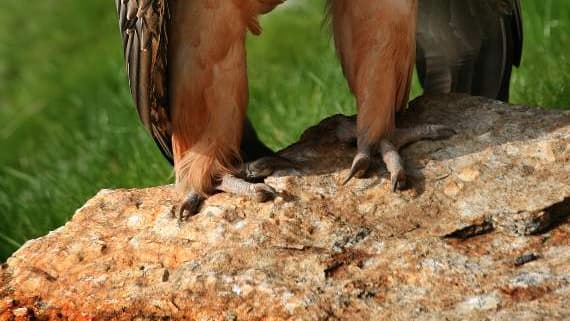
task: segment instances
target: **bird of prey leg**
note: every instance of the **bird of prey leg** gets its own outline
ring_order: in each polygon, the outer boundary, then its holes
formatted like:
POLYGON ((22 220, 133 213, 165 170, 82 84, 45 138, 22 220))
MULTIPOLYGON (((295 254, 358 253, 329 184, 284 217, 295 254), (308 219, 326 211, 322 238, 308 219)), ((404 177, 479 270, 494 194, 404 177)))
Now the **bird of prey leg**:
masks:
POLYGON ((358 111, 356 128, 357 150, 347 182, 353 177, 363 175, 371 165, 371 156, 378 150, 391 175, 391 183, 394 190, 405 187, 405 170, 398 150, 407 143, 427 138, 445 138, 452 134, 451 130, 437 126, 422 126, 407 130, 395 128, 395 115, 404 109, 408 102, 413 64, 417 63, 419 79, 426 93, 463 92, 508 101, 511 68, 520 64, 522 45, 522 24, 519 0, 380 0, 376 1, 356 0, 329 0, 328 3, 337 51, 350 88, 356 99, 358 111))
POLYGON ((355 176, 364 174, 368 170, 374 152, 379 151, 391 174, 394 188, 404 185, 405 171, 396 147, 390 139, 396 133, 395 118, 397 113, 405 108, 408 101, 413 68, 415 60, 415 40, 417 9, 417 0, 381 0, 377 1, 357 0, 329 0, 329 7, 336 46, 345 76, 356 99, 358 111, 356 126, 357 153, 353 161, 352 169, 345 183, 355 176))
POLYGON ((222 191, 251 196, 263 201, 275 195, 273 189, 262 184, 246 182, 243 178, 262 176, 283 165, 283 160, 277 157, 258 140, 253 129, 246 116, 248 101, 248 89, 245 42, 248 31, 254 34, 261 33, 258 16, 268 12, 284 0, 116 0, 118 14, 131 90, 140 118, 167 159, 171 160, 175 168, 177 189, 188 196, 182 207, 182 211, 194 215, 205 198, 217 191, 222 191), (261 157, 270 157, 253 163, 261 157), (238 177, 242 171, 246 177, 238 177))

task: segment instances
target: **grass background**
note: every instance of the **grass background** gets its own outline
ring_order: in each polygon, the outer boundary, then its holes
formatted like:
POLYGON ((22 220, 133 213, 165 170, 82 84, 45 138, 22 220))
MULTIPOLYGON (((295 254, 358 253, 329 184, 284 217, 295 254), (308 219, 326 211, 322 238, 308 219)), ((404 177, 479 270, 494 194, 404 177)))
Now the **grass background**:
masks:
MULTIPOLYGON (((42 235, 64 223, 78 207, 102 188, 119 188, 149 186, 172 182, 171 170, 139 123, 128 91, 113 2, 98 0, 48 0, 38 1, 2 0, 0 7, 0 262, 27 240, 42 235)), ((354 113, 354 103, 349 93, 336 59, 327 30, 321 25, 324 0, 296 1, 263 18, 264 35, 248 39, 250 86, 251 95, 249 113, 262 139, 274 148, 284 147, 295 140, 303 129, 331 113, 354 113)), ((514 73, 512 85, 512 102, 561 108, 570 107, 570 75, 568 47, 570 43, 570 2, 565 0, 528 0, 523 3, 526 41, 522 68, 514 73)), ((413 94, 420 92, 416 84, 413 94)))

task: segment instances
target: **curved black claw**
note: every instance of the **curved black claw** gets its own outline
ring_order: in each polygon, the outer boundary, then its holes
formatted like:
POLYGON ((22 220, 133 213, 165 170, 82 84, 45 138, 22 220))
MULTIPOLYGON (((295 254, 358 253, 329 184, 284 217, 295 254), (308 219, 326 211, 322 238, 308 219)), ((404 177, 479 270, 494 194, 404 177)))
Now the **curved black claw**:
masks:
POLYGON ((242 172, 242 176, 246 179, 250 181, 261 179, 265 178, 273 174, 276 170, 287 169, 292 169, 299 170, 298 166, 291 161, 283 157, 279 156, 267 156, 248 163, 244 164, 242 172))
POLYGON ((371 159, 369 154, 364 153, 360 152, 354 158, 350 173, 349 173, 348 177, 344 180, 343 185, 346 185, 352 178, 363 175, 369 168, 371 163, 371 159))
POLYGON ((400 156, 396 147, 389 141, 384 139, 380 143, 380 150, 382 157, 387 169, 390 174, 391 184, 392 191, 395 192, 399 189, 404 189, 406 184, 406 173, 403 162, 400 156))
POLYGON ((401 172, 397 172, 399 173, 391 173, 391 182, 392 192, 396 192, 396 191, 405 189, 406 187, 406 177, 405 173, 401 172))
POLYGON ((197 214, 200 210, 200 208, 205 198, 199 194, 191 191, 188 195, 185 201, 181 205, 178 215, 178 219, 182 221, 187 219, 197 214))

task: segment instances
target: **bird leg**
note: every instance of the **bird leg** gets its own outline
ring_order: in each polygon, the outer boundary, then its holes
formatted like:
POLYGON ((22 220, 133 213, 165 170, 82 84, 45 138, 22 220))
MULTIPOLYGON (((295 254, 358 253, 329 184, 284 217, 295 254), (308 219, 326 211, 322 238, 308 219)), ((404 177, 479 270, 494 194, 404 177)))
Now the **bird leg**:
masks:
POLYGON ((398 151, 407 145, 415 142, 428 139, 435 140, 448 138, 454 135, 455 131, 448 127, 441 125, 421 125, 411 128, 397 128, 390 139, 381 139, 377 148, 370 148, 370 146, 360 147, 358 152, 354 159, 351 170, 344 184, 348 183, 352 178, 362 176, 368 169, 371 163, 371 159, 373 155, 379 153, 383 160, 390 175, 391 183, 391 187, 394 192, 399 189, 404 189, 406 186, 406 175, 404 163, 398 151))
POLYGON ((406 107, 408 101, 415 58, 417 0, 379 0, 375 1, 363 0, 329 0, 329 11, 331 15, 335 43, 349 87, 356 98, 358 112, 355 132, 358 148, 350 173, 345 183, 354 177, 363 175, 369 169, 373 154, 380 153, 391 175, 392 189, 403 188, 405 181, 405 172, 402 160, 398 152, 400 147, 415 140, 440 136, 428 129, 426 133, 423 129, 396 130, 395 126, 396 114, 406 107))
MULTIPOLYGON (((168 54, 169 93, 172 123, 172 147, 178 189, 187 193, 187 198, 181 207, 179 217, 184 218, 197 213, 204 199, 217 191, 222 191, 255 197, 260 200, 266 200, 274 196, 275 191, 266 185, 249 183, 239 176, 241 159, 254 160, 266 155, 258 155, 267 152, 262 146, 247 145, 240 146, 243 132, 247 135, 248 122, 245 117, 248 103, 248 89, 245 42, 247 31, 257 34, 261 32, 257 17, 283 2, 279 0, 249 1, 210 0, 206 1, 172 1, 172 15, 169 35, 168 54), (244 149, 249 158, 243 158, 244 149), (207 41, 203 39, 214 39, 217 41, 207 41)), ((267 164, 258 171, 262 174, 270 172, 267 164)))
POLYGON ((242 196, 250 197, 260 202, 265 202, 274 199, 277 195, 276 190, 269 185, 259 182, 273 174, 274 171, 282 169, 297 168, 296 165, 289 160, 277 155, 272 156, 267 156, 251 162, 245 163, 241 166, 241 170, 236 175, 226 174, 222 177, 219 184, 215 190, 242 196))

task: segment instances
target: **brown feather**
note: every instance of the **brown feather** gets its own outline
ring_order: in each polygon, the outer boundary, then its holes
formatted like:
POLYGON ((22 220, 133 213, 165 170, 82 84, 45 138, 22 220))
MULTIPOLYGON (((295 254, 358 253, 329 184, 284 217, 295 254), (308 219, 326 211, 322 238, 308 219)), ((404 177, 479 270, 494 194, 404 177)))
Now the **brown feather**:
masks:
POLYGON ((115 0, 132 94, 141 120, 167 158, 174 161, 178 185, 184 191, 192 190, 204 194, 209 193, 221 173, 232 172, 239 158, 243 121, 248 98, 245 58, 245 34, 248 29, 258 35, 261 31, 257 16, 269 12, 284 0, 115 0))
POLYGON ((359 144, 375 144, 382 138, 391 134, 395 126, 395 113, 407 105, 415 55, 415 26, 417 6, 417 0, 380 0, 376 1, 360 0, 329 0, 329 8, 337 50, 349 85, 357 100, 358 112, 357 128, 359 144))
POLYGON ((203 194, 211 193, 217 180, 225 173, 233 173, 235 165, 239 162, 241 139, 248 98, 245 44, 245 37, 248 29, 255 33, 262 32, 256 21, 258 15, 271 9, 283 1, 251 0, 247 1, 229 0, 186 1, 173 1, 173 18, 170 35, 169 58, 170 89, 172 120, 174 160, 178 187, 185 192, 190 190, 203 194))
POLYGON ((134 99, 138 114, 145 127, 149 131, 162 152, 168 159, 172 161, 172 150, 170 120, 170 112, 166 88, 167 84, 166 66, 168 37, 167 36, 167 25, 169 21, 169 0, 116 0, 116 5, 119 18, 119 24, 122 37, 131 93, 134 99))

